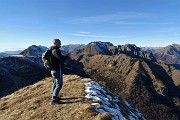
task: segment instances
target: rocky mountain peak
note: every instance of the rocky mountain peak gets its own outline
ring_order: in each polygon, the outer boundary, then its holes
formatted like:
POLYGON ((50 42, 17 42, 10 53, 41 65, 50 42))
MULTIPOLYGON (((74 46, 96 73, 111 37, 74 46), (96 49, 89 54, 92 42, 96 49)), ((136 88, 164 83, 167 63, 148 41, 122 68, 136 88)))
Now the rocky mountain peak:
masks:
POLYGON ((134 44, 127 44, 123 45, 118 45, 117 50, 118 48, 118 54, 122 54, 122 53, 132 57, 138 58, 142 58, 153 62, 157 61, 155 60, 157 59, 153 56, 152 52, 148 51, 144 51, 140 48, 138 47, 134 44))
POLYGON ((19 54, 22 54, 24 56, 28 56, 41 57, 43 52, 47 49, 47 47, 39 45, 40 46, 32 45, 30 46, 19 54))
POLYGON ((73 54, 81 56, 83 54, 92 55, 96 55, 100 54, 105 55, 114 55, 125 54, 132 57, 137 58, 139 58, 147 60, 154 62, 156 61, 156 59, 153 55, 152 52, 148 51, 144 51, 140 48, 133 44, 129 44, 114 46, 112 43, 108 42, 103 42, 100 41, 96 42, 92 42, 88 44, 83 48, 79 50, 76 50, 72 52, 73 54))
POLYGON ((174 67, 179 66, 180 62, 180 45, 178 44, 173 44, 168 46, 167 46, 163 48, 156 50, 153 52, 154 56, 156 57, 158 61, 163 62, 167 64, 170 64, 176 66, 174 67))
POLYGON ((113 44, 109 42, 106 42, 97 41, 93 42, 90 42, 89 45, 104 46, 102 45, 107 46, 113 46, 113 44))

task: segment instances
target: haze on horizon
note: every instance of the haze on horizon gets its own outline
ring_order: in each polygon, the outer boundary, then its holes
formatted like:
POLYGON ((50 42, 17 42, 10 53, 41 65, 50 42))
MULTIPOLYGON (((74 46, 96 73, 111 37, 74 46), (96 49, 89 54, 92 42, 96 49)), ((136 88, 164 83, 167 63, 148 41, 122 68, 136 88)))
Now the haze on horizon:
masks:
POLYGON ((142 0, 91 0, 92 1, 84 0, 24 0, 1 0, 0 7, 0 12, 1 16, 0 23, 0 51, 7 50, 15 50, 19 49, 26 48, 31 45, 37 45, 50 46, 53 38, 59 38, 62 40, 62 44, 65 45, 74 43, 81 44, 86 44, 90 42, 97 41, 111 42, 115 45, 130 44, 135 44, 142 47, 164 47, 171 44, 180 44, 180 0, 150 0, 148 1, 142 0))

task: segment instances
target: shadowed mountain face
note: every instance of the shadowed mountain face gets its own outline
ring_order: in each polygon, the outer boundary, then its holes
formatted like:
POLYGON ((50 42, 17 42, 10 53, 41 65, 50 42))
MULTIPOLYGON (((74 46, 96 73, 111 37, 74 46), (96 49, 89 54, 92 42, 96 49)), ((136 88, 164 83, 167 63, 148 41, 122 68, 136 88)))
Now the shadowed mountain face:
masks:
POLYGON ((161 62, 172 65, 179 69, 180 69, 180 45, 178 44, 172 44, 174 45, 170 45, 168 46, 154 51, 153 53, 156 58, 159 62, 161 62))
MULTIPOLYGON (((180 111, 179 109, 180 105, 180 90, 178 87, 180 83, 178 76, 180 76, 180 71, 174 68, 169 66, 162 63, 153 62, 154 58, 151 52, 150 56, 145 55, 145 57, 141 56, 140 49, 132 45, 119 46, 119 48, 112 45, 91 43, 86 46, 82 49, 72 52, 70 58, 78 62, 73 64, 74 69, 78 70, 78 68, 82 68, 93 78, 104 86, 117 94, 121 97, 128 100, 144 114, 147 119, 179 119, 180 111)), ((71 63, 71 60, 67 62, 71 63)))
POLYGON ((31 57, 3 57, 5 58, 0 58, 0 92, 0 97, 7 95, 23 87, 34 83, 40 80, 49 75, 48 71, 44 69, 44 68, 39 60, 35 58, 31 57))
POLYGON ((25 50, 20 53, 21 55, 5 57, 0 58, 0 92, 0 98, 14 92, 15 91, 28 85, 33 84, 47 76, 49 76, 49 75, 48 71, 44 68, 41 58, 42 53, 45 51, 46 47, 32 45, 25 50))

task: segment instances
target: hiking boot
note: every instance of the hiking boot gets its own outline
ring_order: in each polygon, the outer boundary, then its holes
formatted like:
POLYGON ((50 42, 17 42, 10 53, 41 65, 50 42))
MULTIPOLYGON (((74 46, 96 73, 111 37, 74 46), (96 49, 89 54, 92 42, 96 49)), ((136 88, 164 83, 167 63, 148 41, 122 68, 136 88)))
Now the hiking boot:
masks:
POLYGON ((61 104, 61 102, 57 100, 54 100, 50 103, 53 105, 57 104, 61 104))
POLYGON ((53 96, 52 100, 58 100, 56 101, 62 100, 62 98, 54 96, 53 96))

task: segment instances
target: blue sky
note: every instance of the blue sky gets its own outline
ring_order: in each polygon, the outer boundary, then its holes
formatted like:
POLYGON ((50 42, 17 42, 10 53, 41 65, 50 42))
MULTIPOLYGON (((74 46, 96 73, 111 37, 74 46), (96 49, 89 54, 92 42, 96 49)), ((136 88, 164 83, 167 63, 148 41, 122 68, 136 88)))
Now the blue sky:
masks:
POLYGON ((86 44, 93 41, 108 41, 113 43, 114 45, 131 43, 129 44, 135 44, 138 46, 150 46, 155 47, 164 46, 175 43, 180 45, 180 0, 0 0, 0 50, 5 50, 25 48, 33 44, 37 45, 41 45, 50 46, 53 38, 59 38, 62 40, 62 44, 66 44, 79 43, 86 44))

